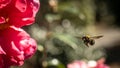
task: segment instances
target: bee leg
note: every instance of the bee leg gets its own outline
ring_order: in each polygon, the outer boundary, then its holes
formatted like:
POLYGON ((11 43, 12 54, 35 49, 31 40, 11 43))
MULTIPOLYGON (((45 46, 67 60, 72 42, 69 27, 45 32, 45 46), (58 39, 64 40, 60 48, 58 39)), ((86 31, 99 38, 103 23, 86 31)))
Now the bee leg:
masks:
POLYGON ((89 47, 88 43, 85 43, 86 46, 89 47))

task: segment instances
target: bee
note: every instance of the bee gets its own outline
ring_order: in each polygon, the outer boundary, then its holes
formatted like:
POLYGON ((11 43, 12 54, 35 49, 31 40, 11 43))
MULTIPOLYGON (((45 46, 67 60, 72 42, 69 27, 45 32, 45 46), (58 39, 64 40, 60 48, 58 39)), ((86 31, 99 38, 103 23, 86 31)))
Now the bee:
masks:
MULTIPOLYGON (((91 36, 93 37, 86 35, 82 37, 81 38, 86 46, 89 47, 89 45, 93 46, 95 43, 95 39, 99 39, 99 38, 103 37, 103 35, 97 36, 91 36)), ((79 36, 79 38, 80 38, 80 37, 79 36)))

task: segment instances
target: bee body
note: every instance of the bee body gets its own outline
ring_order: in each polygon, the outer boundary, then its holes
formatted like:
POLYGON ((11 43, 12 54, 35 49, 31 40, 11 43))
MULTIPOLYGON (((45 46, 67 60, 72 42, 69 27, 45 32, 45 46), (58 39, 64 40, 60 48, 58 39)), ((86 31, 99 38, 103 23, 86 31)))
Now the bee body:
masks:
POLYGON ((86 35, 81 38, 83 41, 85 45, 89 47, 89 45, 93 46, 95 43, 95 39, 98 39, 104 36, 100 35, 102 36, 95 36, 91 37, 86 35))
POLYGON ((89 42, 90 45, 94 45, 95 44, 95 40, 94 39, 90 39, 89 42))

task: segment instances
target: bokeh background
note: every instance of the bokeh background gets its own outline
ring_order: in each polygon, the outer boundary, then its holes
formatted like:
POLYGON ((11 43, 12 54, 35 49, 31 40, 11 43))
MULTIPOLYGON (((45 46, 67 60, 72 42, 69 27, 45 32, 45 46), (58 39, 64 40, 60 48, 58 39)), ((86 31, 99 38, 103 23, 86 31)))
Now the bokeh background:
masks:
POLYGON ((38 48, 36 54, 32 57, 30 59, 26 60, 24 65, 20 67, 10 67, 13 68, 66 68, 67 64, 68 64, 75 60, 82 60, 87 61, 92 60, 96 60, 96 61, 101 58, 105 58, 105 64, 109 65, 112 68, 120 68, 120 10, 119 5, 120 7, 119 0, 40 0, 40 4, 41 3, 40 9, 36 16, 36 20, 34 24, 23 28, 36 40, 38 44, 38 48), (95 40, 95 45, 93 46, 87 47, 80 38, 76 38, 79 37, 81 37, 85 35, 89 35, 92 36, 103 35, 103 37, 95 40))

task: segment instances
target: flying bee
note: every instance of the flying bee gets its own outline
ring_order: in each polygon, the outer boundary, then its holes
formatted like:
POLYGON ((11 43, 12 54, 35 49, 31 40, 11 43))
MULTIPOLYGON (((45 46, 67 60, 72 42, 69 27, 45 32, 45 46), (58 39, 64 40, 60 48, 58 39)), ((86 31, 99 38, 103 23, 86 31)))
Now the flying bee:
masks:
POLYGON ((81 38, 86 46, 89 47, 89 45, 93 46, 95 43, 95 39, 99 39, 99 38, 103 37, 103 35, 97 36, 93 36, 93 37, 86 35, 82 37, 77 37, 80 38, 81 38))

